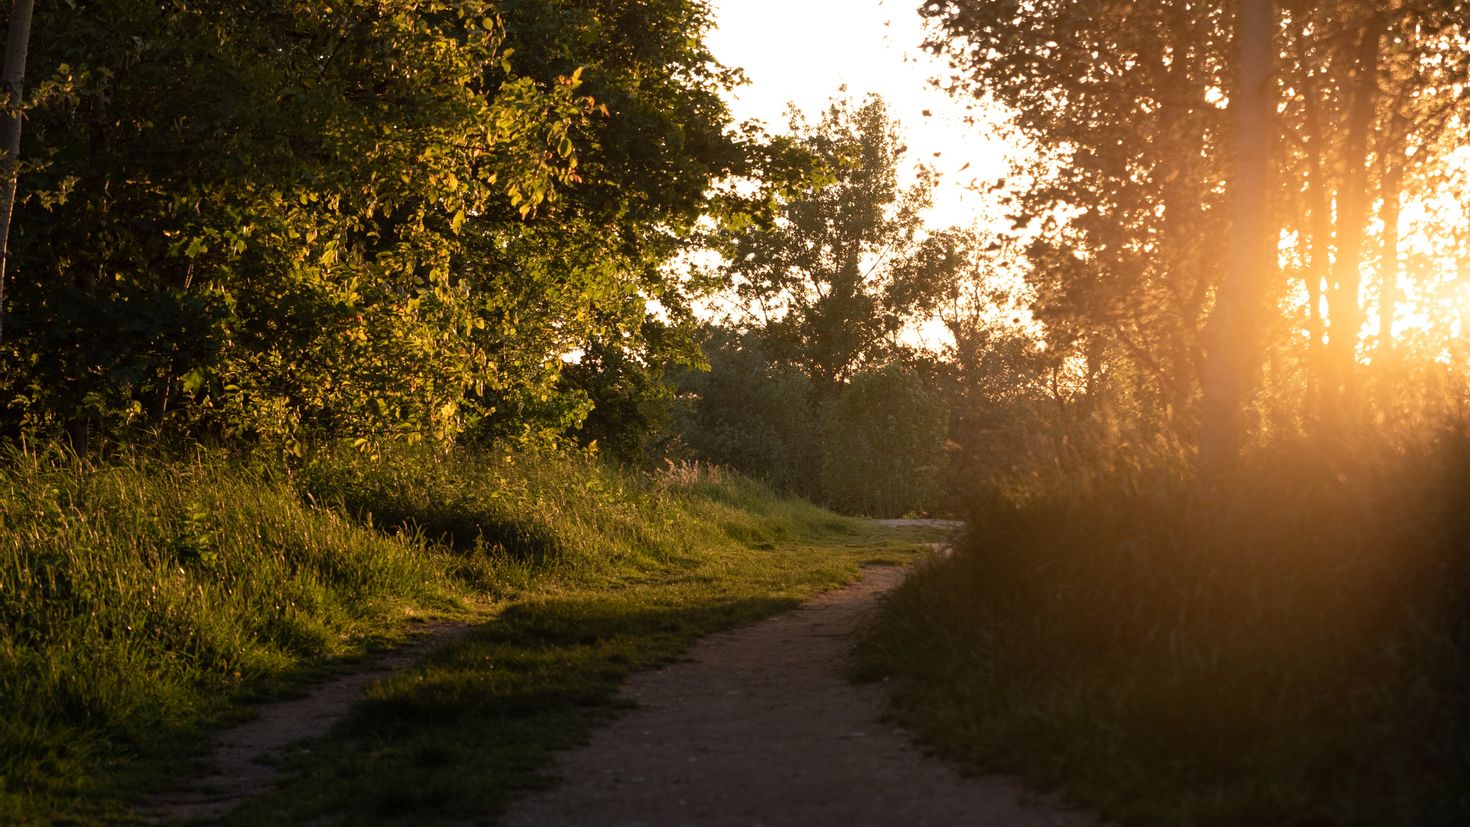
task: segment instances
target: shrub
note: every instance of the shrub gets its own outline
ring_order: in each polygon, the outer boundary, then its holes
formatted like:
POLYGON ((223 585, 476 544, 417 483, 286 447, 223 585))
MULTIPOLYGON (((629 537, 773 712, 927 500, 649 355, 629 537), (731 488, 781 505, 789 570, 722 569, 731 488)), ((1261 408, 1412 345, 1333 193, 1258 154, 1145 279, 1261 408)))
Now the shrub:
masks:
POLYGON ((942 465, 948 414, 940 393, 926 378, 896 365, 858 374, 830 404, 825 419, 825 451, 822 464, 822 501, 841 511, 887 517, 927 511, 939 505, 938 473, 942 465))
POLYGON ((1201 502, 1189 477, 1118 462, 1109 472, 1058 479, 1040 489, 975 489, 969 496, 970 533, 952 559, 921 572, 903 587, 865 647, 867 669, 899 676, 899 713, 951 754, 978 765, 1022 770, 1066 781, 1071 791, 1104 804, 1113 815, 1170 823, 1464 824, 1470 814, 1462 780, 1470 775, 1465 687, 1470 673, 1470 435, 1460 425, 1403 443, 1372 436, 1347 446, 1314 439, 1261 449, 1217 500, 1201 502))

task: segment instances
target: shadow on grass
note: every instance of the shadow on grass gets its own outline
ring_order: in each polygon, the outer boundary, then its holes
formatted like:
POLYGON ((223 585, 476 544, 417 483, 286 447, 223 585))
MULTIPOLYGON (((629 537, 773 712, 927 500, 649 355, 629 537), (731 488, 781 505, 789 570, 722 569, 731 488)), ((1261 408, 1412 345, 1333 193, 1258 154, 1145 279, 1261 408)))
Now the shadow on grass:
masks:
POLYGON ((541 600, 509 607, 499 618, 427 657, 420 666, 401 672, 372 687, 326 743, 283 759, 295 778, 281 790, 246 805, 228 820, 237 824, 327 822, 371 823, 409 818, 416 824, 492 818, 521 790, 543 788, 555 782, 546 770, 554 753, 584 743, 592 729, 626 706, 616 690, 632 672, 675 661, 697 638, 797 606, 795 598, 702 599, 632 588, 621 591, 577 598, 541 600))

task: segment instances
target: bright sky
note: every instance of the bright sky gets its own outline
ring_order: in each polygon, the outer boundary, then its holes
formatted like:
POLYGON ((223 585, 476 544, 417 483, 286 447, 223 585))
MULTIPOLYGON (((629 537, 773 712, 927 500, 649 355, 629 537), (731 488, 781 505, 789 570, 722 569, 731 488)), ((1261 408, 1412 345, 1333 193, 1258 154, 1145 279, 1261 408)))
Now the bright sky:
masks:
POLYGON ((943 176, 928 223, 935 227, 972 224, 982 199, 965 188, 971 182, 992 180, 1005 174, 1004 144, 982 117, 967 125, 965 108, 929 84, 930 78, 944 74, 945 65, 922 50, 923 33, 917 0, 712 0, 717 28, 706 41, 724 64, 743 68, 752 82, 738 91, 732 103, 736 117, 763 119, 773 131, 785 131, 787 101, 794 102, 813 121, 844 83, 855 100, 873 91, 885 98, 891 116, 902 122, 909 150, 908 163, 926 162, 943 176))

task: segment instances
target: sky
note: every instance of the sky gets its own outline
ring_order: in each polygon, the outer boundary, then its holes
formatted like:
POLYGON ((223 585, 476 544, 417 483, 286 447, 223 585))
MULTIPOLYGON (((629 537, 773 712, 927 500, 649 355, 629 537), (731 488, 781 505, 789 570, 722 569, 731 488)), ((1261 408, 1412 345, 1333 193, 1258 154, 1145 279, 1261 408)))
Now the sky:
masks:
POLYGON ((751 82, 737 91, 731 105, 737 118, 764 120, 773 131, 785 131, 787 103, 792 101, 813 120, 844 84, 856 100, 873 91, 885 98, 891 116, 902 122, 908 147, 908 163, 926 162, 943 176, 928 222, 931 226, 970 225, 984 200, 966 187, 974 179, 982 183, 1004 175, 1006 146, 983 115, 967 125, 965 107, 929 84, 931 78, 945 74, 945 64, 922 50, 923 24, 917 12, 918 0, 712 0, 717 28, 706 41, 722 63, 744 69, 751 82))

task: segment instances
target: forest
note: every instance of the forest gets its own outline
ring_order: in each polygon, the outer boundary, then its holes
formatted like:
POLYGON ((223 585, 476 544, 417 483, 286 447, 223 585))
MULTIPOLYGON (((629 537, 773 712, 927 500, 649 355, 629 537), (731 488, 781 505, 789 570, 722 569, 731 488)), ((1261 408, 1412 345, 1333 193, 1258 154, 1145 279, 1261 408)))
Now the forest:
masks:
MULTIPOLYGON (((749 621, 851 578, 865 555, 897 561, 920 536, 882 539, 865 517, 963 519, 953 554, 918 563, 860 637, 855 676, 885 682, 890 715, 945 759, 972 770, 1017 773, 1123 824, 1461 825, 1470 822, 1470 38, 1470 4, 1456 0, 912 0, 949 96, 985 111, 1013 150, 1005 175, 973 184, 986 206, 970 223, 939 227, 930 216, 939 174, 914 159, 884 98, 835 88, 826 107, 775 126, 734 116, 730 99, 748 79, 706 45, 718 15, 705 0, 67 0, 12 0, 7 25, 0 152, 0 821, 121 820, 198 739, 239 716, 242 702, 294 691, 334 664, 404 637, 406 616, 490 622, 503 607, 581 594, 594 603, 693 568, 745 602, 691 613, 667 640, 566 672, 610 698, 620 675, 663 661, 701 634, 749 621)), ((359 811, 297 795, 236 816, 237 823, 391 820, 375 786, 405 774, 391 754, 343 794, 359 811)), ((420 722, 431 702, 403 687, 355 720, 420 722)), ((510 782, 443 803, 434 819, 502 808, 510 782)), ((514 772, 531 773, 552 747, 527 735, 514 772)), ((463 736, 515 741, 491 715, 463 736)), ((608 635, 646 633, 618 609, 608 635)), ((459 674, 432 702, 481 685, 459 674)), ((712 600, 696 590, 637 600, 712 600)))

